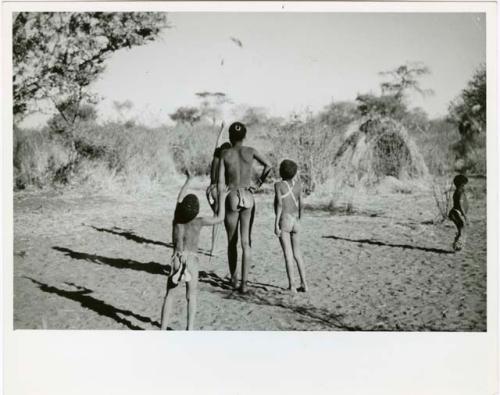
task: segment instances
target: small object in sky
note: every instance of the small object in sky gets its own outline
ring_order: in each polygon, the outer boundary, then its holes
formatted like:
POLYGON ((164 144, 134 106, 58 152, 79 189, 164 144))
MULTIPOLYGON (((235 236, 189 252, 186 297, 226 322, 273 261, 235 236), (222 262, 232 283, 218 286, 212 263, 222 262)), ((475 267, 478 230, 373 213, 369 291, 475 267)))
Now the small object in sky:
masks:
POLYGON ((231 41, 232 41, 237 45, 242 48, 243 46, 242 42, 238 38, 232 37, 230 37, 231 41))
POLYGON ((223 66, 224 64, 224 58, 222 58, 221 61, 220 65, 223 66))

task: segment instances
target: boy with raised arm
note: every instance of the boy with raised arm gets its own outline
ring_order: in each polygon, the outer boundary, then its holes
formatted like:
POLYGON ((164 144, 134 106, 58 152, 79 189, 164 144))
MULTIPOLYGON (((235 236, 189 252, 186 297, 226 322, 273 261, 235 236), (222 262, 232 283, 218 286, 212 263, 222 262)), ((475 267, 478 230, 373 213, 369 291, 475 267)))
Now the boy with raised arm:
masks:
MULTIPOLYGON (((191 177, 188 171, 186 171, 186 180, 179 193, 177 200, 172 227, 172 237, 174 249, 171 261, 171 271, 167 281, 167 286, 166 293, 162 309, 161 328, 163 330, 167 329, 169 318, 172 308, 172 300, 176 293, 180 292, 179 284, 184 281, 186 285, 186 297, 188 306, 187 311, 187 330, 193 330, 197 304, 198 266, 198 258, 197 253, 200 230, 204 226, 211 226, 220 223, 224 220, 224 206, 219 211, 218 216, 210 217, 197 217, 199 210, 199 202, 197 196, 193 194, 186 194, 191 177)), ((228 193, 227 187, 220 189, 220 199, 224 199, 228 193)))
POLYGON ((244 146, 243 142, 246 136, 246 128, 241 122, 234 122, 229 129, 229 137, 232 147, 222 152, 219 167, 218 188, 220 192, 226 184, 230 191, 225 200, 226 213, 224 222, 228 240, 228 259, 232 285, 236 289, 238 284, 237 267, 238 224, 241 237, 242 255, 240 292, 246 293, 248 268, 251 264, 251 235, 253 220, 255 213, 253 192, 262 185, 271 169, 269 162, 257 151, 253 147, 244 146), (263 166, 263 171, 260 177, 258 186, 251 186, 252 168, 254 159, 263 166))
POLYGON ((275 233, 279 238, 285 259, 286 269, 289 285, 288 290, 295 292, 292 271, 292 267, 295 260, 300 277, 301 285, 296 291, 301 292, 306 292, 307 290, 303 260, 301 251, 299 247, 300 221, 302 214, 301 181, 296 179, 297 167, 296 163, 290 160, 283 160, 280 165, 279 173, 283 180, 275 183, 275 233))

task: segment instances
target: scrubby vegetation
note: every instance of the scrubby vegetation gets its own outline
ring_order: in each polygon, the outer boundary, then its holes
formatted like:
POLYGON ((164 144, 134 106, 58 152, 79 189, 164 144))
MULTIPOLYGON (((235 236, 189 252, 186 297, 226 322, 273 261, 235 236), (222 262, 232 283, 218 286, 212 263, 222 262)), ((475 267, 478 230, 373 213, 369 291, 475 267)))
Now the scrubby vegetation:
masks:
MULTIPOLYGON (((411 193, 416 179, 433 186, 432 179, 449 177, 453 171, 485 174, 485 71, 480 69, 460 96, 451 104, 449 117, 431 120, 423 110, 409 107, 406 91, 413 90, 425 94, 431 92, 420 87, 418 77, 429 72, 425 65, 409 64, 381 74, 388 78, 380 84, 381 94, 359 94, 355 102, 332 102, 317 113, 292 114, 287 118, 275 118, 269 115, 265 108, 236 105, 222 92, 200 92, 195 94, 200 100, 199 107, 181 107, 169 116, 177 124, 151 128, 141 125, 131 119, 105 123, 98 122, 95 107, 89 104, 69 103, 52 117, 43 129, 31 130, 14 127, 14 176, 16 189, 62 186, 76 186, 104 191, 112 190, 143 191, 171 182, 187 168, 200 177, 208 175, 212 152, 223 107, 232 106, 234 117, 247 124, 249 140, 271 160, 275 169, 284 158, 294 159, 300 166, 300 174, 307 194, 330 195, 328 205, 332 205, 333 191, 341 187, 347 188, 353 197, 361 187, 379 184, 376 191, 386 188, 398 193, 411 193)), ((124 110, 121 104, 117 107, 121 115, 124 110)), ((276 170, 271 178, 279 178, 276 170)))

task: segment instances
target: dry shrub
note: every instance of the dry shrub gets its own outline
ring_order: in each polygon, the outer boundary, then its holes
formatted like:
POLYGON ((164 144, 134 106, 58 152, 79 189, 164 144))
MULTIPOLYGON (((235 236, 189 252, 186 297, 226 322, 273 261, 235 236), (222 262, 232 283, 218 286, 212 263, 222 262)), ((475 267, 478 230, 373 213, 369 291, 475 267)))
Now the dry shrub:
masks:
POLYGON ((451 183, 442 179, 434 178, 432 185, 432 193, 437 213, 435 221, 438 222, 444 222, 448 218, 448 214, 452 206, 452 199, 453 189, 451 183))
POLYGON ((20 189, 28 186, 41 187, 51 187, 60 184, 103 190, 145 191, 170 181, 178 175, 172 158, 170 134, 167 128, 152 129, 133 125, 126 127, 122 124, 112 123, 101 125, 90 123, 81 125, 71 134, 71 142, 68 135, 56 135, 45 129, 41 131, 15 130, 14 158, 16 187, 20 189))
MULTIPOLYGON (((329 168, 332 162, 332 154, 340 144, 340 137, 343 131, 344 125, 339 125, 335 128, 318 119, 309 116, 306 120, 294 119, 277 127, 272 135, 272 139, 274 150, 272 157, 274 167, 278 169, 280 162, 284 159, 290 159, 295 161, 299 166, 300 177, 305 187, 307 193, 312 193, 317 187, 325 182, 327 178, 329 168)), ((278 173, 274 176, 278 177, 278 173)))
POLYGON ((28 130, 16 129, 14 135, 14 184, 16 189, 23 189, 29 186, 40 187, 51 185, 57 182, 62 177, 62 173, 61 169, 69 168, 73 159, 72 154, 67 145, 59 139, 51 137, 47 130, 28 130))
POLYGON ((101 191, 112 191, 143 192, 177 181, 181 172, 188 168, 196 175, 207 175, 210 165, 218 127, 200 124, 193 127, 182 125, 171 127, 148 128, 134 123, 119 123, 113 122, 102 124, 91 122, 82 122, 69 133, 55 133, 48 128, 40 130, 26 130, 16 129, 14 135, 14 152, 15 184, 17 189, 28 187, 52 187, 59 185, 88 188, 101 191))
POLYGON ((182 173, 188 168, 194 175, 205 175, 209 174, 215 143, 219 129, 219 125, 197 124, 193 126, 183 124, 178 124, 169 131, 170 135, 170 140, 173 157, 178 172, 182 173))

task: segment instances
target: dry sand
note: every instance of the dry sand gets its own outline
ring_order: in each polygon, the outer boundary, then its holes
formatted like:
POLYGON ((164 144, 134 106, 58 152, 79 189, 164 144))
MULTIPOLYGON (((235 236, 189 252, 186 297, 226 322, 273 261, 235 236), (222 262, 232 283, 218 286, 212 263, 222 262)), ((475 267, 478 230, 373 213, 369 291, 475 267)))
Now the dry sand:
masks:
MULTIPOLYGON (((224 255, 208 261, 210 229, 202 230, 199 301, 196 329, 207 330, 345 330, 368 331, 486 331, 486 223, 485 180, 474 180, 476 191, 471 203, 469 237, 464 251, 452 253, 451 245, 455 231, 450 222, 432 225, 436 210, 430 193, 378 195, 357 204, 359 211, 350 216, 321 211, 306 211, 303 221, 302 244, 310 291, 306 294, 291 294, 285 291, 287 284, 284 262, 278 240, 273 234, 272 196, 258 194, 253 243, 253 263, 249 271, 250 293, 242 296, 228 287, 226 259, 224 255)), ((14 288, 14 324, 16 329, 158 329, 171 249, 171 219, 175 189, 151 196, 110 198, 74 193, 19 193, 15 195, 14 288)), ((185 327, 185 302, 183 298, 175 306, 171 327, 176 330, 185 327)), ((209 214, 208 204, 203 200, 202 214, 209 214)), ((226 240, 222 229, 220 241, 221 248, 226 240)), ((196 191, 201 199, 204 195, 201 188, 196 191)))

